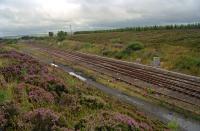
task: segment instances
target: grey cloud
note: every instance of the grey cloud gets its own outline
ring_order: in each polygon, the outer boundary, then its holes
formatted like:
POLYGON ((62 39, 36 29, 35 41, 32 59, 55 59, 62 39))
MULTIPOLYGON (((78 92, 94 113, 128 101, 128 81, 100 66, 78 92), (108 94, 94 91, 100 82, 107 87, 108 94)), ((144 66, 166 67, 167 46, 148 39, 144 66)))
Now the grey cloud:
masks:
POLYGON ((93 29, 98 28, 122 27, 144 25, 166 24, 183 23, 198 22, 200 19, 199 11, 200 12, 200 0, 125 0, 82 0, 20 0, 0 0, 0 35, 9 35, 30 34, 50 31, 54 31, 58 30, 63 29, 67 30, 67 26, 72 23, 74 30, 93 29))

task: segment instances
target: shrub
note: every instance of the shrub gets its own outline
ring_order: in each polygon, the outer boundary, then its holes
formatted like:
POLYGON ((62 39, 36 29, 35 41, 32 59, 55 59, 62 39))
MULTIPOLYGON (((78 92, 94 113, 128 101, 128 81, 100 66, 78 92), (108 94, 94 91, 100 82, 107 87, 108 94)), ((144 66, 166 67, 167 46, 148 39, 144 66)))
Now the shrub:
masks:
POLYGON ((173 68, 177 68, 176 69, 185 71, 189 72, 193 74, 199 74, 200 72, 200 67, 199 69, 200 65, 200 58, 196 57, 188 56, 180 56, 182 57, 178 58, 177 62, 175 63, 175 67, 173 68))
POLYGON ((48 69, 43 65, 41 64, 36 60, 31 57, 28 56, 14 51, 8 51, 10 52, 5 52, 1 53, 1 57, 5 57, 13 59, 15 59, 17 63, 3 68, 0 68, 0 72, 4 77, 7 82, 9 81, 18 80, 22 80, 28 75, 34 75, 39 74, 39 75, 47 73, 48 69))
POLYGON ((81 101, 80 100, 81 105, 85 105, 93 109, 100 109, 104 107, 105 107, 106 103, 104 100, 99 97, 95 96, 97 97, 93 96, 82 96, 81 101))
POLYGON ((178 131, 179 130, 179 126, 176 121, 172 120, 174 121, 170 121, 167 126, 168 126, 168 128, 174 131, 178 131))
POLYGON ((16 44, 18 40, 16 39, 7 39, 5 43, 8 44, 16 44))
POLYGON ((63 82, 55 78, 50 78, 52 79, 47 79, 47 87, 46 87, 48 91, 55 91, 60 97, 62 93, 68 93, 68 91, 63 82))
POLYGON ((67 33, 63 31, 59 31, 57 34, 57 39, 58 41, 62 41, 66 39, 67 33))
POLYGON ((60 99, 59 104, 64 105, 66 105, 71 108, 75 108, 78 107, 78 103, 79 105, 78 100, 78 96, 73 95, 69 94, 65 94, 63 93, 60 99))
POLYGON ((16 123, 18 123, 18 119, 17 119, 21 112, 20 107, 16 104, 12 102, 7 102, 9 103, 6 103, 0 106, 0 129, 5 130, 9 130, 18 129, 19 125, 16 123))
POLYGON ((0 130, 4 130, 2 128, 6 125, 7 121, 5 114, 3 111, 0 111, 0 130))
POLYGON ((86 126, 87 120, 83 119, 79 120, 79 121, 75 126, 75 130, 83 129, 87 127, 86 126))
POLYGON ((140 50, 144 48, 144 47, 141 43, 135 42, 131 42, 133 43, 129 43, 129 45, 122 51, 114 54, 114 57, 118 59, 121 59, 129 56, 132 52, 140 50))
POLYGON ((127 52, 123 51, 121 52, 116 53, 115 58, 120 59, 124 58, 128 56, 127 52))
POLYGON ((52 110, 43 108, 38 108, 40 109, 36 109, 25 114, 24 119, 25 120, 28 122, 30 122, 33 126, 33 130, 44 131, 51 130, 53 126, 55 126, 59 119, 59 117, 56 113, 55 114, 52 110))
POLYGON ((10 87, 6 89, 0 89, 0 103, 5 103, 3 102, 10 101, 12 98, 12 94, 13 96, 12 91, 10 87))
POLYGON ((181 56, 177 61, 176 66, 177 68, 184 69, 188 69, 188 70, 194 67, 200 67, 200 58, 193 57, 189 56, 181 56))
POLYGON ((64 83, 64 82, 59 79, 55 78, 55 77, 50 75, 50 74, 47 73, 40 76, 38 75, 31 75, 27 76, 24 80, 25 80, 25 83, 40 87, 44 88, 46 90, 52 92, 56 92, 60 97, 62 93, 68 93, 68 91, 64 83))
POLYGON ((133 130, 146 130, 151 131, 153 130, 151 126, 145 123, 136 121, 136 120, 126 115, 121 114, 119 113, 104 111, 100 111, 98 114, 89 116, 89 117, 82 119, 76 124, 75 129, 78 130, 78 129, 83 130, 111 130, 109 131, 122 130, 126 131, 133 130))
POLYGON ((124 51, 128 53, 129 54, 133 51, 135 51, 140 50, 144 48, 143 44, 138 42, 133 42, 129 43, 129 44, 124 51))
POLYGON ((30 90, 30 92, 28 94, 29 99, 33 102, 41 102, 54 103, 54 96, 50 93, 41 88, 37 87, 32 87, 30 90))

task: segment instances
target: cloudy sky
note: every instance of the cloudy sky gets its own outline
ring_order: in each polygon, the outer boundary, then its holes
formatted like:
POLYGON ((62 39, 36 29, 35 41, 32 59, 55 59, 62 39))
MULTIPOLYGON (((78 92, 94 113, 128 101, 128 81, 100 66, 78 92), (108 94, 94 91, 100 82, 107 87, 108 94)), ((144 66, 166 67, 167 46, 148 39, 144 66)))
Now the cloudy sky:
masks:
POLYGON ((10 35, 14 35, 33 34, 42 33, 50 31, 64 30, 68 30, 71 23, 73 30, 83 30, 100 29, 122 27, 132 26, 157 25, 180 23, 200 22, 200 0, 0 0, 0 36, 10 35))

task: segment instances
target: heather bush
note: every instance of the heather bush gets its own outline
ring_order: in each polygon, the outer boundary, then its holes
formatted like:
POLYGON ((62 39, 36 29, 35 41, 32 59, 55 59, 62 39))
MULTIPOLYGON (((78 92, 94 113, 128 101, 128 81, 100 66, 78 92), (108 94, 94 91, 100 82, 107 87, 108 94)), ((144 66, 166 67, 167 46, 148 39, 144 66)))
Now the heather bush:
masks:
POLYGON ((94 96, 87 96, 83 95, 80 101, 81 105, 85 105, 89 107, 89 108, 96 109, 100 109, 105 107, 106 106, 106 102, 102 99, 100 97, 94 96))
POLYGON ((7 102, 9 103, 4 103, 4 104, 0 106, 0 129, 4 130, 7 129, 13 130, 14 129, 18 129, 19 127, 20 126, 16 123, 18 123, 18 119, 17 119, 21 112, 19 105, 12 102, 7 102))
POLYGON ((75 131, 75 130, 67 128, 55 126, 51 129, 54 131, 75 131))
POLYGON ((6 125, 7 121, 5 114, 3 111, 0 111, 0 130, 3 130, 3 127, 6 125))
POLYGON ((51 95, 56 93, 59 98, 63 92, 68 93, 67 89, 65 85, 61 80, 56 78, 49 73, 47 68, 46 65, 43 65, 36 60, 29 56, 13 51, 9 51, 7 52, 2 52, 0 53, 0 57, 5 58, 15 59, 17 62, 16 64, 7 66, 7 67, 0 68, 0 72, 3 76, 7 82, 16 81, 20 82, 24 82, 26 84, 33 85, 44 89, 41 89, 37 88, 37 90, 31 90, 28 95, 29 95, 29 99, 32 101, 39 102, 43 101, 46 102, 53 102, 53 95, 51 95), (44 90, 52 92, 52 94, 44 91, 44 90))
POLYGON ((48 91, 55 91, 60 97, 63 92, 68 93, 68 91, 64 84, 63 83, 63 82, 55 78, 47 78, 47 80, 46 85, 47 83, 46 87, 48 91))
POLYGON ((48 92, 41 88, 37 87, 31 87, 29 93, 28 92, 28 97, 31 102, 35 102, 44 103, 45 102, 50 103, 54 103, 54 96, 49 92, 48 92))
POLYGON ((68 125, 66 118, 64 116, 60 116, 58 120, 58 126, 63 127, 67 127, 68 125))
POLYGON ((4 57, 14 59, 16 59, 17 63, 13 65, 9 65, 4 67, 0 67, 0 72, 2 75, 2 80, 7 85, 11 82, 17 85, 14 89, 7 86, 2 93, 0 89, 0 101, 3 101, 3 106, 0 105, 0 130, 24 130, 47 131, 51 130, 60 131, 70 131, 74 130, 67 127, 73 127, 77 130, 109 130, 113 131, 118 130, 135 130, 139 129, 144 130, 152 130, 151 126, 150 126, 144 122, 140 122, 128 116, 118 113, 114 113, 108 110, 112 109, 106 106, 112 103, 107 104, 102 97, 96 96, 97 92, 93 89, 77 83, 74 79, 67 79, 69 85, 73 86, 75 88, 68 88, 68 87, 63 80, 55 76, 49 69, 49 72, 47 66, 40 63, 34 59, 26 55, 12 51, 8 52, 0 52, 0 57, 4 57), (14 93, 11 94, 12 97, 7 97, 6 92, 9 93, 14 90, 14 93), (53 109, 62 113, 59 114, 50 109, 53 109), (11 102, 7 103, 7 100, 12 100, 13 99, 14 103, 11 102), (74 82, 70 85, 69 82, 74 82), (43 107, 38 109, 37 107, 43 107), (108 111, 103 111, 106 109, 108 111))
POLYGON ((57 123, 59 119, 59 115, 52 111, 52 110, 44 108, 38 108, 40 109, 36 109, 32 111, 26 113, 24 117, 24 119, 27 123, 28 122, 32 124, 32 130, 43 131, 47 131, 52 130, 53 127, 56 126, 57 123))
POLYGON ((69 109, 73 112, 76 112, 80 110, 81 106, 79 102, 79 97, 76 95, 68 94, 64 94, 64 92, 60 98, 59 103, 59 104, 68 108, 71 108, 69 109))
POLYGON ((6 86, 6 82, 3 75, 0 74, 0 87, 5 87, 6 86))
POLYGON ((151 126, 145 123, 136 121, 136 120, 128 116, 118 113, 109 112, 105 111, 102 111, 96 115, 91 115, 91 116, 81 120, 76 124, 75 129, 86 130, 112 130, 110 131, 121 130, 129 131, 136 130, 146 130, 151 131, 153 130, 151 126))
POLYGON ((34 75, 38 74, 40 75, 44 74, 48 72, 48 70, 45 66, 41 64, 37 61, 31 57, 28 56, 20 53, 18 53, 14 51, 10 51, 8 52, 1 52, 1 53, 0 57, 4 58, 4 57, 12 59, 14 59, 18 62, 16 64, 10 65, 9 66, 0 68, 0 72, 4 77, 7 82, 15 80, 22 80, 28 75, 34 75))
POLYGON ((67 93, 68 91, 64 83, 65 82, 63 82, 59 79, 58 79, 51 75, 47 73, 48 74, 39 75, 41 76, 37 75, 30 75, 26 77, 25 76, 24 82, 25 80, 25 83, 37 86, 43 88, 48 91, 53 92, 57 92, 55 93, 59 96, 62 96, 60 95, 64 92, 67 93))

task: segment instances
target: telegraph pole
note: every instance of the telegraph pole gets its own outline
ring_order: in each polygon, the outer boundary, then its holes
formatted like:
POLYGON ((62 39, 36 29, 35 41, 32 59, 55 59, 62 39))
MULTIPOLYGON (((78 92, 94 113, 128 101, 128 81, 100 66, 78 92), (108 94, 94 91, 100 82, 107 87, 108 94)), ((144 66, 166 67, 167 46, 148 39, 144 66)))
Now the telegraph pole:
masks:
POLYGON ((72 35, 72 25, 71 24, 69 25, 70 29, 71 37, 72 35))

